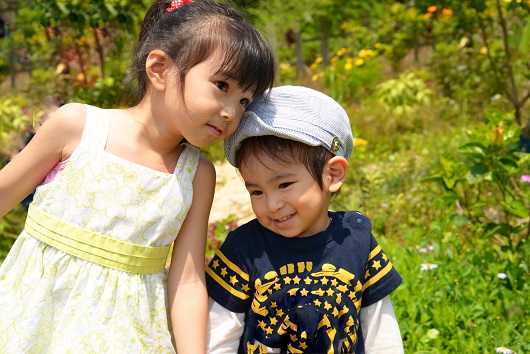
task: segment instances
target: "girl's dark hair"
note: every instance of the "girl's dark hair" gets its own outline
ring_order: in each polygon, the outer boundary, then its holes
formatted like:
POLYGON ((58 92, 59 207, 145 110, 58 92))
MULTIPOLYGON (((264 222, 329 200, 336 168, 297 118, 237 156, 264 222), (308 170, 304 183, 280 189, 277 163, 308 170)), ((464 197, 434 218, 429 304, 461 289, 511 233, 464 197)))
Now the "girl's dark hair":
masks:
POLYGON ((320 146, 312 146, 296 141, 282 138, 270 135, 264 136, 255 136, 244 139, 236 153, 235 167, 240 169, 243 165, 251 169, 253 164, 257 162, 267 165, 264 161, 265 158, 284 164, 287 168, 294 161, 301 163, 305 166, 311 175, 317 182, 322 190, 323 184, 322 176, 326 163, 334 155, 324 147, 320 146))
POLYGON ((126 79, 129 85, 136 81, 136 104, 143 99, 148 89, 148 80, 145 66, 147 57, 151 51, 158 49, 170 56, 179 69, 181 92, 183 92, 185 75, 194 66, 200 63, 217 51, 225 56, 218 73, 229 79, 235 80, 243 91, 251 90, 255 98, 273 86, 276 72, 274 56, 269 44, 257 29, 242 17, 240 13, 230 6, 210 0, 199 0, 182 6, 170 12, 166 11, 172 0, 157 0, 148 10, 140 31, 138 45, 134 55, 134 61, 126 79))

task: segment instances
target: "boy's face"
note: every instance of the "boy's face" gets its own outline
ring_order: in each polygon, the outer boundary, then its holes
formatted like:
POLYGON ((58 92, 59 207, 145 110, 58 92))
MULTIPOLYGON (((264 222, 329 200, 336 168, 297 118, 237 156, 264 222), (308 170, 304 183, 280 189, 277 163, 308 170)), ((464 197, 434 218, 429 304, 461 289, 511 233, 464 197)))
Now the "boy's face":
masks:
POLYGON ((330 183, 326 167, 323 177, 323 189, 321 189, 317 182, 311 175, 305 166, 299 162, 293 161, 286 165, 262 156, 261 161, 255 160, 240 167, 240 171, 250 195, 252 207, 261 225, 274 232, 286 238, 311 236, 326 229, 329 225, 328 208, 331 195, 328 189, 330 183))

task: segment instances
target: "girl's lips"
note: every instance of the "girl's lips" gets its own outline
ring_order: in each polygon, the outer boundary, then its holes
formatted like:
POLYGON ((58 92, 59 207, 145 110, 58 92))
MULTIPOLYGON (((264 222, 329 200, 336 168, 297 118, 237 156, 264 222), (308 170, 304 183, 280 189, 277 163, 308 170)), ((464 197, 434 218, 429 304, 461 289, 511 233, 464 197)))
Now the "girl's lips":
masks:
POLYGON ((207 124, 208 129, 216 136, 220 136, 222 134, 222 130, 212 125, 207 124))

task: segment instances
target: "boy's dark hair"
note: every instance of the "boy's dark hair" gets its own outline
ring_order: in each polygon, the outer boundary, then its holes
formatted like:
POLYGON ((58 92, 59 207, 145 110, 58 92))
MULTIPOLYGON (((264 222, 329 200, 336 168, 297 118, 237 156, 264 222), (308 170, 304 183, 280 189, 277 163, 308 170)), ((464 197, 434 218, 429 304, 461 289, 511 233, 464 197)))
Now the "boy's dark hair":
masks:
POLYGON ((140 32, 138 45, 135 51, 134 60, 125 82, 130 85, 136 81, 136 103, 140 102, 146 94, 149 81, 147 77, 145 64, 150 51, 160 49, 169 55, 178 67, 181 89, 183 93, 185 76, 192 67, 202 62, 217 51, 225 56, 219 72, 228 79, 235 79, 243 91, 251 90, 255 98, 273 86, 276 71, 274 55, 270 46, 259 31, 255 28, 232 7, 210 0, 200 0, 185 5, 170 12, 165 11, 170 6, 171 0, 157 0, 149 9, 144 19, 140 32))
POLYGON ((293 161, 297 161, 305 166, 311 175, 323 190, 323 183, 322 176, 326 163, 334 155, 322 146, 311 146, 301 142, 270 135, 250 137, 243 140, 236 154, 235 167, 239 169, 244 165, 251 167, 254 162, 261 162, 262 158, 267 158, 289 166, 293 161))

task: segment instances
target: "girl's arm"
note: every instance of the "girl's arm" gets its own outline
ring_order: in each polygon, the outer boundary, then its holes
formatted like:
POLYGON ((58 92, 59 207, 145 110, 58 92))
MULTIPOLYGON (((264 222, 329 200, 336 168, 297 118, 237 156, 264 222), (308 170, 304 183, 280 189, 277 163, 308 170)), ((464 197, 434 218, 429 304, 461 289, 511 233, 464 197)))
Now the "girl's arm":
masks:
POLYGON ((365 346, 365 354, 400 354, 404 353, 401 335, 397 321, 389 295, 376 303, 361 309, 361 325, 365 346))
POLYGON ((208 305, 205 277, 205 249, 209 215, 212 204, 215 187, 215 170, 212 163, 205 157, 201 155, 199 163, 193 182, 193 201, 184 223, 174 244, 168 280, 168 293, 170 313, 178 354, 195 354, 206 353, 206 333, 208 305))
POLYGON ((36 188, 59 161, 67 159, 79 143, 83 132, 86 115, 86 107, 81 104, 67 104, 58 109, 44 122, 28 145, 8 163, 5 167, 0 170, 0 218, 8 212, 19 203, 36 188))

